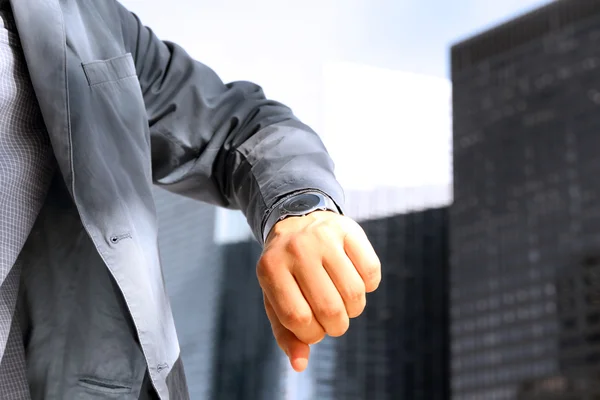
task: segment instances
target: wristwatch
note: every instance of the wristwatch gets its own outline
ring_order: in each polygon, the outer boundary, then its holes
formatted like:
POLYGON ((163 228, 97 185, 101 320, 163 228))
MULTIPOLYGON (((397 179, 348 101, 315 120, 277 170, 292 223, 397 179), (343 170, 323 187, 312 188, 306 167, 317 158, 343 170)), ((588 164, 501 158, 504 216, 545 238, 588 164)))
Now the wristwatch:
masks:
POLYGON ((304 216, 316 211, 331 211, 341 215, 340 210, 334 201, 329 197, 318 191, 306 191, 301 193, 296 193, 286 197, 277 202, 272 208, 264 224, 263 231, 263 242, 265 242, 271 230, 276 223, 288 217, 295 216, 304 216))

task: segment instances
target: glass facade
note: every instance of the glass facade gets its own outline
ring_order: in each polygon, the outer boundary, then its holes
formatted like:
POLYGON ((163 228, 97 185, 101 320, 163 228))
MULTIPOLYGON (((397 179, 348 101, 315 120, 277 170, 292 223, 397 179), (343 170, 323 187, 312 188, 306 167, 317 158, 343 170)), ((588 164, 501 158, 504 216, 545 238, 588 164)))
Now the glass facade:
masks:
POLYGON ((600 145, 598 106, 600 102, 600 3, 595 1, 558 1, 459 44, 452 49, 454 136, 454 203, 451 209, 451 321, 452 393, 455 400, 504 399, 592 399, 596 391, 584 376, 597 376, 600 358, 595 356, 594 329, 596 283, 586 278, 595 267, 587 265, 597 256, 600 233, 600 186, 597 179, 600 169, 597 152, 600 145))
POLYGON ((256 265, 261 253, 261 248, 254 240, 221 245, 223 277, 220 290, 220 306, 218 310, 218 320, 214 360, 213 385, 211 399, 236 400, 250 399, 257 400, 278 400, 283 398, 285 362, 273 336, 270 324, 264 310, 262 291, 256 279, 256 265))
POLYGON ((382 261, 383 274, 380 289, 367 296, 367 307, 363 315, 353 321, 346 335, 336 340, 337 350, 334 398, 342 400, 392 400, 399 399, 424 400, 445 400, 449 398, 448 372, 448 310, 447 293, 448 254, 448 208, 438 208, 360 222, 382 261))

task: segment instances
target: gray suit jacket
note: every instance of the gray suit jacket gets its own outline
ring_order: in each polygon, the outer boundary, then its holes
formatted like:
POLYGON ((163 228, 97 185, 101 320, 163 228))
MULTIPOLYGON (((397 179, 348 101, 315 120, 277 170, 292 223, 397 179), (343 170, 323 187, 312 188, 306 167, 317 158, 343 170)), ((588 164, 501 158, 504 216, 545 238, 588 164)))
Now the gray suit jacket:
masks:
MULTIPOLYGON (((113 0, 11 0, 13 11, 33 84, 63 179, 93 246, 117 283, 130 311, 157 392, 164 399, 170 398, 166 381, 179 356, 179 348, 169 303, 163 284, 157 244, 157 223, 151 191, 153 183, 180 194, 221 206, 242 209, 259 242, 262 236, 262 224, 272 205, 283 195, 305 189, 317 189, 330 195, 341 206, 343 202, 342 190, 334 178, 332 162, 318 136, 295 118, 287 107, 265 98, 259 87, 245 81, 225 85, 212 70, 191 58, 177 45, 161 41, 133 15, 113 0)), ((61 237, 59 224, 54 235, 61 237)))

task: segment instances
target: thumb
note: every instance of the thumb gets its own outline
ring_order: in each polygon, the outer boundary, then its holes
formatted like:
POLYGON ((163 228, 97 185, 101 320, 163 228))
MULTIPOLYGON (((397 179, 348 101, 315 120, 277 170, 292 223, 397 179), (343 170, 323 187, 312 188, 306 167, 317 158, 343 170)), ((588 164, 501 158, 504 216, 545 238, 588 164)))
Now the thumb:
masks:
POLYGON ((292 367, 296 372, 300 372, 304 371, 307 367, 310 353, 310 349, 309 345, 305 344, 295 337, 292 333, 288 331, 292 337, 288 341, 288 356, 292 367))
POLYGON ((264 294, 263 295, 264 303, 266 312, 271 324, 274 336, 279 346, 288 357, 291 365, 294 370, 298 372, 301 372, 305 370, 307 366, 310 353, 310 346, 301 341, 290 331, 281 324, 270 302, 264 294))

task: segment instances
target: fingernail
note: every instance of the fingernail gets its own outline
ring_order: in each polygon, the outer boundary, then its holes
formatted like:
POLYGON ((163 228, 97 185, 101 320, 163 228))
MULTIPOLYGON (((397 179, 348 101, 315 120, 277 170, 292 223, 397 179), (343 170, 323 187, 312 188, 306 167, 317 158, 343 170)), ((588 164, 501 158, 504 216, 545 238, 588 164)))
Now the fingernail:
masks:
POLYGON ((298 358, 293 361, 291 361, 291 364, 294 370, 298 372, 303 372, 307 367, 308 363, 308 359, 304 358, 298 358))

